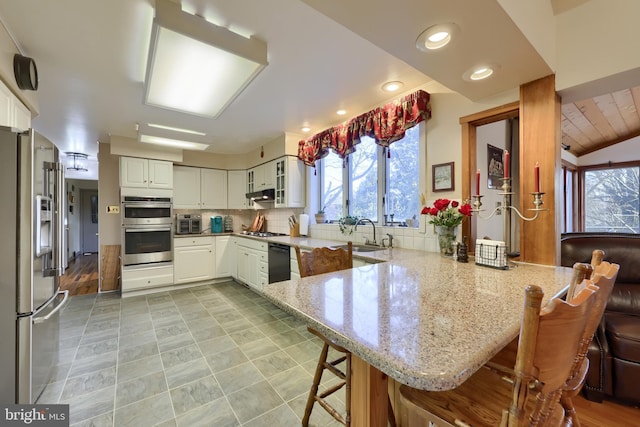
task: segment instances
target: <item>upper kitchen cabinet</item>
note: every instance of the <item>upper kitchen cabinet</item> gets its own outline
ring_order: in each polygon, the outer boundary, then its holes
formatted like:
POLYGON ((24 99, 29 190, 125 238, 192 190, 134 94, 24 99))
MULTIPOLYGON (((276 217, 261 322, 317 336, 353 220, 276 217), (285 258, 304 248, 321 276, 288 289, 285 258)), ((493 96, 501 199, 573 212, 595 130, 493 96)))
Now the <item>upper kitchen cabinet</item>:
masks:
POLYGON ((22 131, 29 129, 31 126, 31 112, 11 91, 1 80, 0 82, 0 125, 10 127, 16 128, 22 131))
POLYGON ((247 173, 247 188, 248 192, 260 191, 266 189, 271 189, 275 188, 275 161, 271 161, 257 166, 248 170, 247 173))
POLYGON ((125 187, 144 188, 169 189, 173 189, 173 162, 140 158, 125 157, 120 157, 120 186, 125 187))
POLYGON ((245 170, 228 170, 228 191, 227 195, 228 207, 230 209, 246 209, 248 206, 248 199, 246 198, 247 186, 247 175, 245 170))
POLYGON ((304 164, 296 157, 290 156, 286 156, 275 160, 275 208, 284 207, 292 208, 305 206, 305 183, 304 164))
POLYGON ((227 209, 227 171, 225 170, 178 166, 174 166, 174 173, 175 187, 173 205, 174 209, 227 209))

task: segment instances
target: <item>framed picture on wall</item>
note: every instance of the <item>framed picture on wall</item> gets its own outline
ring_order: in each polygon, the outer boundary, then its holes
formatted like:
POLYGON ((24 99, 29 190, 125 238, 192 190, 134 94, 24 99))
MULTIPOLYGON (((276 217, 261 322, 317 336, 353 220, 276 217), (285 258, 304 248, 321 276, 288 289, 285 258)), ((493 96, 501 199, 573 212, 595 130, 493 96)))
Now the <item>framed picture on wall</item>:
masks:
POLYGON ((455 177, 454 172, 454 162, 448 162, 450 163, 437 164, 432 166, 432 192, 449 191, 454 191, 455 187, 455 183, 454 181, 455 177))
POLYGON ((502 184, 501 178, 504 178, 503 150, 494 146, 487 144, 488 178, 488 189, 497 189, 501 188, 502 184))

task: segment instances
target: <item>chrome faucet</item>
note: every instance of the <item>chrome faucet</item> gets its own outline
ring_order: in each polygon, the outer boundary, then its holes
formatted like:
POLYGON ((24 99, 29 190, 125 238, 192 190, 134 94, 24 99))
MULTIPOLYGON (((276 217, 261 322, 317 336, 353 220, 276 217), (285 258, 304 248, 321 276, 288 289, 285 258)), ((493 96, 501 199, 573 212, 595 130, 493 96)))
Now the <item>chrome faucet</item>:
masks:
POLYGON ((362 218, 356 222, 355 227, 354 225, 354 230, 357 230, 357 226, 364 223, 364 222, 368 222, 372 225, 373 229, 373 241, 369 241, 365 236, 365 240, 366 238, 365 244, 376 245, 377 245, 376 238, 376 230, 375 225, 373 221, 367 218, 362 218))
POLYGON ((383 238, 381 241, 382 247, 385 247, 385 240, 388 241, 388 247, 391 248, 393 247, 393 235, 392 235, 388 233, 385 235, 389 236, 387 238, 383 238))

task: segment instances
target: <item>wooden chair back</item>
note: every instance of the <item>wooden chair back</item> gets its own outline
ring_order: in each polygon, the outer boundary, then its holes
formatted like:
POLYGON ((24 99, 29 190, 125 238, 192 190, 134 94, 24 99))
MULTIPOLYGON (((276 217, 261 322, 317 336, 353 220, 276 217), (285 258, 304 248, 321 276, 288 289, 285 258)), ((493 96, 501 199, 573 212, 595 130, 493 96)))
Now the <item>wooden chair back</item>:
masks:
POLYGON ((539 287, 531 285, 526 288, 523 319, 520 331, 514 374, 514 381, 511 404, 504 414, 503 424, 511 426, 532 425, 544 425, 549 418, 556 418, 555 411, 562 408, 558 405, 563 386, 570 374, 583 337, 583 332, 598 291, 587 284, 568 302, 556 298, 552 300, 541 310, 543 292, 539 287), (532 384, 537 395, 536 404, 528 414, 528 420, 524 420, 527 413, 525 409, 532 384))
POLYGON ((348 242, 348 249, 337 248, 333 249, 327 247, 315 248, 309 252, 302 252, 299 246, 295 246, 300 276, 304 277, 353 268, 352 247, 352 242, 348 242))

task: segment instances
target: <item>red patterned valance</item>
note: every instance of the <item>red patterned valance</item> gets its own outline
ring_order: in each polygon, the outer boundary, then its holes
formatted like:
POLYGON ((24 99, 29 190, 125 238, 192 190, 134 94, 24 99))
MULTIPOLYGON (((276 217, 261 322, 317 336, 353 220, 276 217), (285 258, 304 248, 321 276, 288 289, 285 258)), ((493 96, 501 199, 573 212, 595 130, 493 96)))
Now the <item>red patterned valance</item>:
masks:
POLYGON ((315 161, 327 156, 330 149, 343 158, 355 151, 355 145, 359 143, 362 136, 368 136, 375 139, 377 144, 387 147, 392 143, 403 138, 406 130, 431 117, 431 112, 429 102, 430 96, 427 92, 420 90, 397 100, 365 113, 337 126, 325 130, 299 142, 298 156, 307 166, 315 166, 315 161))

